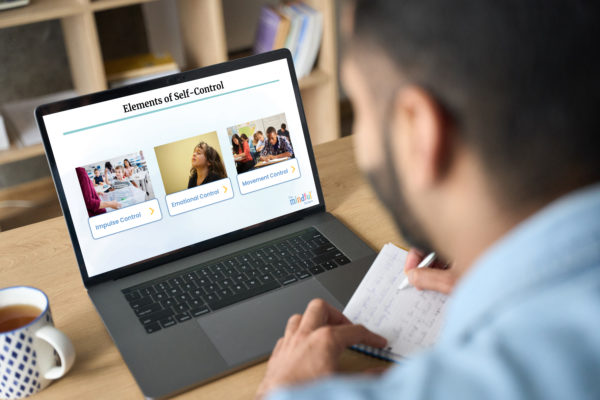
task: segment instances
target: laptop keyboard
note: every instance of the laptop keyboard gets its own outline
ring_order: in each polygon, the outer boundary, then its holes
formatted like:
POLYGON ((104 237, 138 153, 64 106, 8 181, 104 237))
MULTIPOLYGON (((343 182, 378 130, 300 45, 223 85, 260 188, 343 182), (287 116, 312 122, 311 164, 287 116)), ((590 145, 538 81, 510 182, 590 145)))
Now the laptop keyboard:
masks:
POLYGON ((350 262, 350 260, 315 228, 310 228, 265 244, 255 247, 151 281, 122 290, 125 297, 147 332, 152 333, 184 322, 269 291, 298 282, 302 280, 350 262))

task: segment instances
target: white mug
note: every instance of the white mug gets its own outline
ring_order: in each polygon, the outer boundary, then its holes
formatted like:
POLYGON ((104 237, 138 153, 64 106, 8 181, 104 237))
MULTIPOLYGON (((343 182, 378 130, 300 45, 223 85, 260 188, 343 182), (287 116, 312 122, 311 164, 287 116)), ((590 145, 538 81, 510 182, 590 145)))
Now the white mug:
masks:
POLYGON ((41 314, 31 322, 14 330, 0 333, 0 399, 17 399, 32 395, 42 390, 54 380, 59 378, 66 374, 73 364, 75 359, 75 351, 72 344, 65 334, 54 327, 48 299, 44 292, 36 288, 23 286, 0 289, 0 308, 15 305, 29 305, 42 310, 41 314))

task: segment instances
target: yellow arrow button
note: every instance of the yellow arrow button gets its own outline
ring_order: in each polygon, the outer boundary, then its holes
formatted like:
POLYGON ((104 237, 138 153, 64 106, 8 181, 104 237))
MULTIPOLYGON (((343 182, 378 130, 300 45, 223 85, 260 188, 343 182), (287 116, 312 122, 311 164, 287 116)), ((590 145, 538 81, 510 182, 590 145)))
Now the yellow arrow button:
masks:
POLYGON ((150 208, 149 208, 151 212, 151 216, 154 212, 154 209, 150 208))
POLYGON ((296 172, 295 171, 295 167, 293 166, 291 166, 292 170, 292 173, 296 172))
POLYGON ((228 188, 225 186, 223 186, 224 192, 225 194, 227 192, 228 188))

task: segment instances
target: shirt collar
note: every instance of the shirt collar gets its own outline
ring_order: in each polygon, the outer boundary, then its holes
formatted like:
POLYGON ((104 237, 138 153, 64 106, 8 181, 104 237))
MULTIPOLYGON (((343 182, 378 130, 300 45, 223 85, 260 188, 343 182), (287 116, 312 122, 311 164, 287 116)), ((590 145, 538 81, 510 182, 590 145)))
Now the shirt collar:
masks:
POLYGON ((493 245, 478 259, 455 289, 448 305, 445 329, 440 341, 467 334, 481 324, 491 319, 504 309, 511 306, 553 279, 567 279, 578 271, 600 263, 600 184, 595 184, 566 195, 553 202, 520 224, 493 245))

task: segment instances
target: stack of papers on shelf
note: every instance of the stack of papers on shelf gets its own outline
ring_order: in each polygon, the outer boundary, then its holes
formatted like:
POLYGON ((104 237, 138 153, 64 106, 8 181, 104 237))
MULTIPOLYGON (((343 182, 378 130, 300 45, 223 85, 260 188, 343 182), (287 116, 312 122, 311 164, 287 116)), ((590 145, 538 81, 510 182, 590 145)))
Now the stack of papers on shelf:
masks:
POLYGON ((256 54, 284 47, 288 48, 292 54, 297 77, 301 78, 308 75, 314 66, 319 50, 323 32, 323 17, 320 12, 301 2, 295 2, 272 6, 266 6, 262 7, 257 29, 254 48, 256 54))
POLYGON ((41 105, 77 96, 78 94, 72 90, 46 95, 39 97, 2 104, 0 107, 0 112, 4 118, 7 131, 9 137, 15 146, 20 147, 24 147, 38 144, 42 142, 41 136, 34 115, 35 108, 41 105))
POLYGON ((110 88, 119 87, 180 72, 179 68, 173 59, 169 54, 160 55, 148 54, 142 54, 114 60, 109 60, 105 61, 105 69, 110 88))

